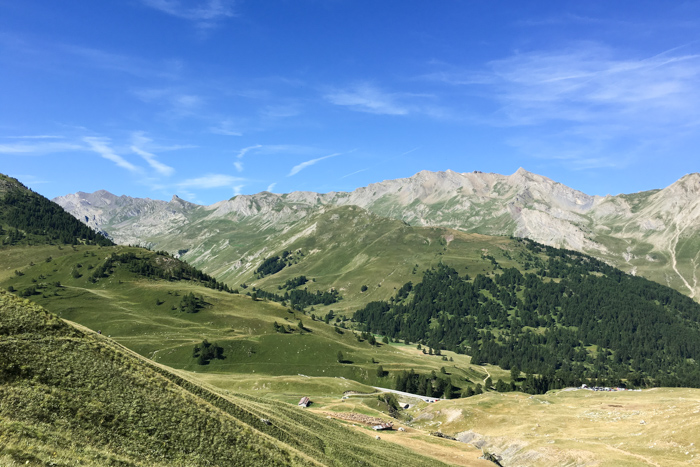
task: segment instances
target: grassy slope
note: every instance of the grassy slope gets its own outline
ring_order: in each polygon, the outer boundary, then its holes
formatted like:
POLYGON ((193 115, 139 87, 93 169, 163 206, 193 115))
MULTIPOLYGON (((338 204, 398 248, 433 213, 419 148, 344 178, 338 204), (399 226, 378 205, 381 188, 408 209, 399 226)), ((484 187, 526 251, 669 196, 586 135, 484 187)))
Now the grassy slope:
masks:
POLYGON ((413 426, 429 430, 437 429, 467 442, 485 446, 487 450, 504 456, 504 465, 590 465, 613 466, 660 465, 700 465, 700 448, 697 435, 700 431, 700 390, 658 388, 639 392, 624 392, 608 393, 585 391, 555 391, 537 397, 519 393, 490 393, 461 400, 436 403, 418 413, 413 426))
POLYGON ((188 392, 139 360, 122 352, 107 341, 75 330, 30 302, 5 293, 0 293, 2 376, 1 396, 2 406, 0 452, 6 462, 10 460, 44 464, 69 465, 74 462, 98 463, 108 465, 183 465, 195 463, 205 455, 215 463, 235 463, 226 460, 236 458, 241 466, 250 463, 281 465, 288 463, 311 463, 267 437, 257 433, 234 417, 211 406, 206 400, 188 392))
MULTIPOLYGON (((493 255, 503 267, 517 266, 516 262, 504 257, 503 252, 513 252, 522 247, 505 237, 491 237, 440 228, 412 227, 400 221, 383 218, 352 206, 331 209, 312 217, 282 235, 270 239, 265 254, 261 254, 248 270, 228 279, 229 284, 236 285, 242 282, 273 292, 288 279, 301 275, 317 280, 306 285, 310 291, 336 288, 344 298, 341 302, 324 307, 315 307, 322 315, 332 309, 336 312, 351 312, 374 300, 385 300, 394 295, 395 289, 409 281, 420 282, 423 271, 442 262, 472 275, 493 270, 491 263, 481 257, 486 253, 493 255), (253 270, 265 258, 286 250, 300 250, 305 254, 298 263, 285 268, 277 274, 259 279, 254 279, 253 270), (367 292, 361 292, 362 285, 368 286, 367 292)), ((211 261, 227 262, 226 252, 222 252, 218 258, 211 261)))
MULTIPOLYGON (((330 309, 337 311, 353 311, 372 300, 384 300, 392 296, 394 287, 399 287, 409 280, 419 281, 421 272, 443 260, 448 260, 462 271, 465 267, 472 273, 491 270, 490 262, 481 260, 482 253, 510 247, 511 242, 505 237, 491 237, 445 229, 410 226, 402 221, 382 217, 354 206, 325 207, 283 229, 256 218, 245 218, 234 222, 223 218, 207 220, 201 225, 195 217, 189 224, 180 227, 162 238, 143 240, 156 242, 159 249, 175 251, 187 245, 190 249, 182 258, 233 287, 243 283, 251 284, 272 292, 287 279, 301 275, 317 279, 316 283, 307 284, 309 290, 327 290, 331 287, 338 289, 346 299, 342 302, 322 309, 325 314, 330 309), (274 275, 256 281, 254 271, 265 258, 280 254, 284 250, 302 249, 304 256, 300 262, 274 275), (365 294, 360 292, 362 284, 370 288, 365 294), (450 243, 444 238, 454 238, 450 243)), ((191 216, 203 214, 198 211, 191 216)))
MULTIPOLYGON (((20 290, 46 282, 47 287, 31 298, 59 316, 97 330, 144 356, 178 369, 218 376, 207 381, 223 389, 251 392, 263 391, 292 402, 299 394, 324 395, 331 389, 336 395, 348 390, 368 390, 365 385, 391 386, 390 377, 379 378, 376 373, 378 365, 391 372, 412 367, 421 372, 439 371, 443 365, 453 376, 453 385, 464 388, 467 379, 475 384, 487 377, 483 368, 469 365, 469 356, 446 353, 455 360, 447 362, 436 356, 425 356, 413 346, 399 344, 371 346, 366 342, 359 342, 351 331, 345 330, 340 335, 332 327, 299 312, 294 313, 278 304, 252 300, 246 296, 215 291, 192 283, 148 280, 119 269, 109 277, 92 284, 87 279, 89 266, 98 267, 111 252, 140 251, 129 247, 105 248, 80 246, 75 249, 53 247, 0 249, 0 261, 5 267, 0 276, 0 285, 20 290), (204 339, 224 347, 225 360, 215 360, 205 366, 198 365, 192 354, 193 347, 204 339), (189 314, 175 310, 184 294, 190 291, 204 298, 207 305, 197 313, 189 314), (292 327, 296 332, 282 334, 273 331, 274 321, 292 327), (83 277, 75 278, 69 273, 82 263, 83 277), (338 350, 351 363, 337 363, 338 350), (299 319, 307 330, 302 335, 297 331, 299 319), (15 276, 14 269, 23 270, 24 276, 15 276), (61 288, 49 285, 60 280, 61 288), (257 375, 265 375, 265 381, 261 383, 257 375), (51 263, 44 260, 49 256, 53 257, 51 263), (323 379, 306 378, 299 374, 323 379)), ((500 374, 498 368, 491 368, 490 372, 500 374)))
POLYGON ((644 192, 618 196, 607 202, 614 204, 629 204, 633 217, 609 215, 594 219, 589 217, 589 225, 595 225, 593 239, 605 247, 607 251, 595 251, 587 252, 627 272, 633 271, 638 275, 668 286, 699 300, 697 277, 700 263, 698 228, 692 224, 684 226, 678 225, 682 232, 676 244, 674 238, 679 220, 673 218, 673 214, 658 206, 656 208, 656 214, 651 220, 661 221, 663 226, 661 230, 652 229, 648 230, 639 226, 642 221, 634 216, 641 212, 648 216, 653 209, 654 197, 661 190, 652 190, 644 192), (673 266, 672 253, 675 254, 677 273, 673 266))
POLYGON ((0 382, 0 460, 6 465, 17 463, 36 465, 73 465, 77 463, 109 465, 360 465, 367 461, 372 465, 424 465, 429 460, 392 445, 369 444, 368 438, 354 434, 335 422, 326 420, 287 404, 253 397, 232 395, 221 397, 194 383, 132 354, 106 337, 76 330, 30 302, 0 291, 0 382), (261 418, 270 419, 270 426, 261 422, 261 418))

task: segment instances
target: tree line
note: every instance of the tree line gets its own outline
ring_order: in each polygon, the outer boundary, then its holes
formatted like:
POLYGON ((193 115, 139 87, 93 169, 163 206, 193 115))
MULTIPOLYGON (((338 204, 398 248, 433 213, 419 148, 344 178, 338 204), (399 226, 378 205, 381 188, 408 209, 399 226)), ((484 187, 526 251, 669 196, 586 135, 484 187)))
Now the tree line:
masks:
POLYGON ((4 240, 4 244, 33 243, 44 243, 83 244, 107 246, 113 246, 113 242, 100 233, 96 232, 75 218, 55 203, 25 188, 11 187, 0 198, 0 225, 5 224, 11 228, 4 240))
POLYGON ((114 268, 120 265, 124 267, 129 271, 144 277, 174 281, 187 280, 199 283, 208 288, 231 293, 235 292, 226 284, 218 281, 195 267, 174 258, 164 251, 158 251, 154 254, 146 253, 140 256, 133 252, 128 252, 119 254, 115 253, 106 258, 103 264, 96 267, 88 279, 92 282, 96 282, 102 278, 108 277, 114 272, 114 268))
POLYGON ((517 366, 533 378, 526 378, 528 390, 540 391, 579 384, 585 381, 602 381, 612 384, 681 386, 700 387, 700 305, 677 291, 639 277, 632 276, 581 253, 549 247, 525 240, 529 262, 538 266, 536 273, 524 273, 514 268, 501 269, 497 275, 460 276, 455 269, 442 264, 425 272, 422 282, 412 287, 408 282, 391 301, 371 302, 353 316, 363 329, 392 338, 418 342, 436 349, 447 349, 472 355, 472 363, 491 363, 506 369, 517 366))
POLYGON ((306 289, 295 289, 288 291, 281 295, 266 291, 258 288, 252 287, 252 291, 256 294, 256 298, 260 298, 283 303, 289 303, 293 309, 301 311, 305 308, 315 305, 329 305, 337 302, 342 299, 338 291, 334 289, 327 291, 321 291, 311 292, 306 289))

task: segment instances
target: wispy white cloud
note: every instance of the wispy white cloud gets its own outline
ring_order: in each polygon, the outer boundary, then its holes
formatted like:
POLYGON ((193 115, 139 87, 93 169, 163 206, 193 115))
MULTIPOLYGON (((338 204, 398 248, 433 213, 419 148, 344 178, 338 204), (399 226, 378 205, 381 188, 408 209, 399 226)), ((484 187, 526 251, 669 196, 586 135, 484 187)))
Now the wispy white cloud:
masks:
POLYGON ((200 105, 203 101, 201 97, 196 95, 188 94, 179 94, 174 96, 173 97, 173 102, 179 107, 188 109, 196 107, 200 105))
POLYGON ((319 151, 318 147, 291 144, 264 144, 255 151, 262 154, 292 154, 309 155, 318 154, 319 151))
POLYGON ((204 204, 196 197, 198 196, 194 193, 182 188, 181 187, 178 191, 179 195, 183 198, 191 202, 199 204, 204 204))
POLYGON ((205 99, 201 96, 196 94, 172 87, 158 88, 136 89, 130 92, 145 103, 158 103, 164 105, 168 110, 169 115, 173 115, 181 117, 191 115, 203 106, 205 99))
POLYGON ((603 17, 599 18, 595 17, 579 15, 571 13, 564 13, 559 15, 534 18, 529 18, 516 21, 515 24, 519 26, 530 27, 538 27, 554 25, 581 24, 587 25, 596 24, 603 24, 618 27, 631 24, 630 23, 609 17, 603 17))
POLYGON ((365 169, 361 169, 345 175, 339 178, 342 179, 343 179, 351 176, 368 170, 366 167, 365 169))
POLYGON ((608 145, 612 143, 606 139, 596 140, 590 138, 586 139, 570 131, 565 131, 560 133, 555 132, 545 136, 538 134, 527 134, 508 138, 505 143, 536 159, 553 161, 565 165, 572 170, 611 168, 622 169, 634 163, 634 154, 637 149, 633 146, 629 147, 619 148, 611 155, 608 145))
POLYGON ((319 162, 323 160, 341 155, 343 153, 336 153, 318 158, 312 159, 301 163, 293 167, 288 175, 288 176, 292 176, 298 173, 302 170, 319 162))
POLYGON ((97 153, 102 157, 113 162, 120 167, 135 173, 140 173, 141 169, 134 165, 115 153, 109 145, 110 141, 108 138, 98 137, 86 137, 82 139, 89 145, 91 150, 97 153))
POLYGON ((235 196, 240 195, 242 191, 242 189, 246 186, 242 184, 240 185, 236 185, 233 187, 234 195, 235 196))
POLYGON ((242 122, 235 122, 230 119, 220 121, 216 126, 214 126, 209 129, 212 133, 217 134, 228 136, 242 136, 243 134, 241 129, 242 125, 242 122))
POLYGON ((199 27, 213 27, 218 21, 235 16, 232 0, 203 0, 197 1, 187 0, 183 1, 175 0, 142 0, 145 5, 170 15, 183 19, 195 22, 199 27))
POLYGON ((5 136, 2 138, 9 139, 16 139, 30 140, 57 139, 64 139, 64 136, 52 135, 26 135, 22 136, 5 136))
POLYGON ((155 171, 164 176, 171 176, 175 171, 175 169, 157 160, 157 156, 150 152, 146 151, 143 147, 149 144, 152 140, 144 136, 143 132, 137 132, 132 137, 133 144, 130 148, 132 151, 142 157, 155 171))
POLYGON ((326 101, 332 104, 342 106, 354 111, 383 115, 401 116, 412 115, 418 115, 441 120, 455 120, 455 114, 446 107, 436 104, 437 96, 430 93, 406 92, 387 92, 372 84, 362 83, 343 89, 338 89, 328 92, 323 96, 326 101))
POLYGON ((411 149, 400 154, 400 156, 403 156, 411 153, 419 149, 420 149, 420 147, 416 147, 412 149, 411 149))
POLYGON ((520 53, 488 63, 484 69, 473 72, 446 67, 447 71, 425 76, 433 81, 456 87, 469 96, 480 96, 494 105, 494 111, 471 116, 472 121, 495 126, 518 128, 528 132, 529 137, 513 137, 510 143, 524 151, 533 151, 533 144, 523 142, 533 138, 549 144, 539 144, 534 148, 539 156, 585 166, 612 166, 620 163, 620 152, 634 153, 639 146, 653 139, 660 142, 683 137, 700 123, 700 54, 688 52, 692 45, 675 48, 653 56, 633 56, 597 43, 580 43, 553 50, 520 53), (559 159, 564 151, 567 155, 565 159, 559 159), (576 148, 568 148, 572 143, 576 148))
POLYGON ((532 125, 551 121, 625 123, 631 126, 644 122, 655 125, 682 124, 691 116, 700 116, 700 89, 697 85, 700 74, 700 54, 679 54, 677 49, 646 58, 616 58, 612 49, 596 44, 582 44, 570 49, 552 52, 536 52, 520 54, 490 63, 491 75, 488 85, 492 87, 501 106, 498 116, 505 124, 532 125))
POLYGON ((397 115, 407 115, 410 111, 409 107, 400 102, 401 96, 400 94, 385 92, 370 84, 365 83, 343 90, 337 90, 326 94, 324 97, 327 101, 335 105, 346 106, 354 110, 376 114, 397 115))
POLYGON ((243 171, 243 164, 242 159, 245 155, 247 153, 252 150, 258 149, 259 148, 263 148, 261 147, 263 146, 258 144, 241 149, 236 156, 237 160, 233 162, 233 164, 239 173, 243 171))
POLYGON ((247 153, 252 150, 260 148, 264 147, 263 146, 259 144, 247 147, 240 149, 236 157, 241 160, 245 155, 247 153))
POLYGON ((272 118, 287 118, 296 116, 300 114, 300 111, 297 105, 293 105, 270 105, 263 107, 260 113, 263 117, 272 118))
POLYGON ((239 183, 247 180, 244 178, 221 174, 208 174, 201 177, 193 178, 177 183, 177 186, 182 189, 192 188, 197 189, 208 189, 226 187, 235 188, 233 187, 241 184, 239 183))
POLYGON ((273 191, 277 183, 275 182, 273 183, 271 183, 266 189, 266 191, 270 192, 274 192, 273 191))
POLYGON ((85 146, 79 144, 68 142, 37 142, 31 141, 29 142, 20 142, 9 144, 0 144, 0 154, 33 155, 40 155, 80 150, 86 150, 85 146))

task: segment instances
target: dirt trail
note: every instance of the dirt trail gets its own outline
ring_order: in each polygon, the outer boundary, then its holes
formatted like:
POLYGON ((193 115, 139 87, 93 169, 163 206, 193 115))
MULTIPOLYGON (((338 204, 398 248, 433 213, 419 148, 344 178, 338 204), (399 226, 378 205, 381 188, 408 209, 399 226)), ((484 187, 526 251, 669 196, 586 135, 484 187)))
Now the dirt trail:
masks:
POLYGON ((685 278, 679 271, 677 268, 676 250, 679 240, 681 234, 685 228, 682 231, 676 223, 676 233, 674 237, 673 237, 669 246, 669 250, 671 254, 672 268, 681 279, 690 292, 690 298, 694 298, 695 294, 695 289, 688 282, 685 278))
POLYGON ((655 462, 647 457, 617 448, 606 444, 600 443, 607 448, 624 454, 638 459, 646 463, 657 467, 661 467, 661 465, 655 462))
POLYGON ((486 373, 487 376, 483 379, 484 389, 486 386, 486 380, 491 377, 490 372, 489 374, 488 369, 484 368, 483 369, 486 373))
POLYGON ((81 287, 64 285, 63 287, 68 288, 75 289, 91 293, 99 296, 104 298, 113 299, 114 297, 111 293, 103 290, 95 289, 90 289, 81 287))

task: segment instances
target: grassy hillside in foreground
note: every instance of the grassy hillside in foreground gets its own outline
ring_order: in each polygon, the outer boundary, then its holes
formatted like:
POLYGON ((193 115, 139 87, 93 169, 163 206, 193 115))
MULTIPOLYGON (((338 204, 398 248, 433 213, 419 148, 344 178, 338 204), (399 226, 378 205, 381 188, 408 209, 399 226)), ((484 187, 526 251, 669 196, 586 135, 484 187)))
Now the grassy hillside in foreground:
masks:
POLYGON ((438 372, 445 365, 455 387, 460 388, 481 382, 487 377, 486 369, 492 374, 509 379, 499 368, 471 366, 468 355, 446 354, 454 361, 444 361, 441 357, 424 354, 413 345, 396 344, 371 346, 367 341, 360 342, 352 331, 312 320, 310 313, 294 312, 276 303, 254 301, 249 297, 206 288, 196 282, 154 280, 135 274, 122 265, 115 265, 110 275, 94 283, 89 280, 89 273, 98 269, 110 255, 132 252, 140 257, 160 258, 156 254, 140 248, 79 246, 74 249, 48 246, 0 249, 0 263, 6 266, 0 274, 0 286, 14 288, 18 293, 37 286, 37 293, 30 298, 63 318, 79 323, 114 339, 125 346, 154 361, 191 372, 219 375, 217 387, 238 391, 265 393, 292 402, 301 395, 338 395, 347 390, 372 391, 364 385, 393 386, 393 373, 410 367, 422 373, 438 372), (205 339, 222 347, 224 358, 211 360, 207 365, 199 365, 192 351, 205 339), (194 314, 179 310, 183 297, 190 293, 202 298, 204 306, 194 314), (380 364, 388 374, 381 378, 376 373, 380 364), (274 322, 285 327, 285 333, 275 332, 274 322), (344 354, 344 364, 337 361, 338 350, 344 354), (86 272, 78 278, 72 274, 77 270, 86 272), (324 378, 322 383, 307 376, 324 378), (299 320, 305 329, 300 333, 299 320))
POLYGON ((636 392, 597 392, 582 390, 553 391, 544 395, 530 396, 520 393, 489 393, 466 399, 437 403, 413 412, 416 417, 411 426, 425 430, 439 430, 464 442, 478 446, 503 457, 503 465, 524 465, 541 466, 562 465, 633 466, 646 465, 665 466, 700 465, 700 446, 697 441, 700 430, 700 389, 666 389, 658 388, 636 392))
POLYGON ((76 330, 36 305, 5 292, 0 292, 0 445, 0 460, 6 465, 74 465, 78 464, 134 466, 157 465, 360 465, 434 465, 439 464, 393 445, 368 443, 369 438, 288 404, 232 395, 224 398, 131 354, 105 337, 76 330), (271 424, 262 423, 261 418, 269 419, 271 424))

